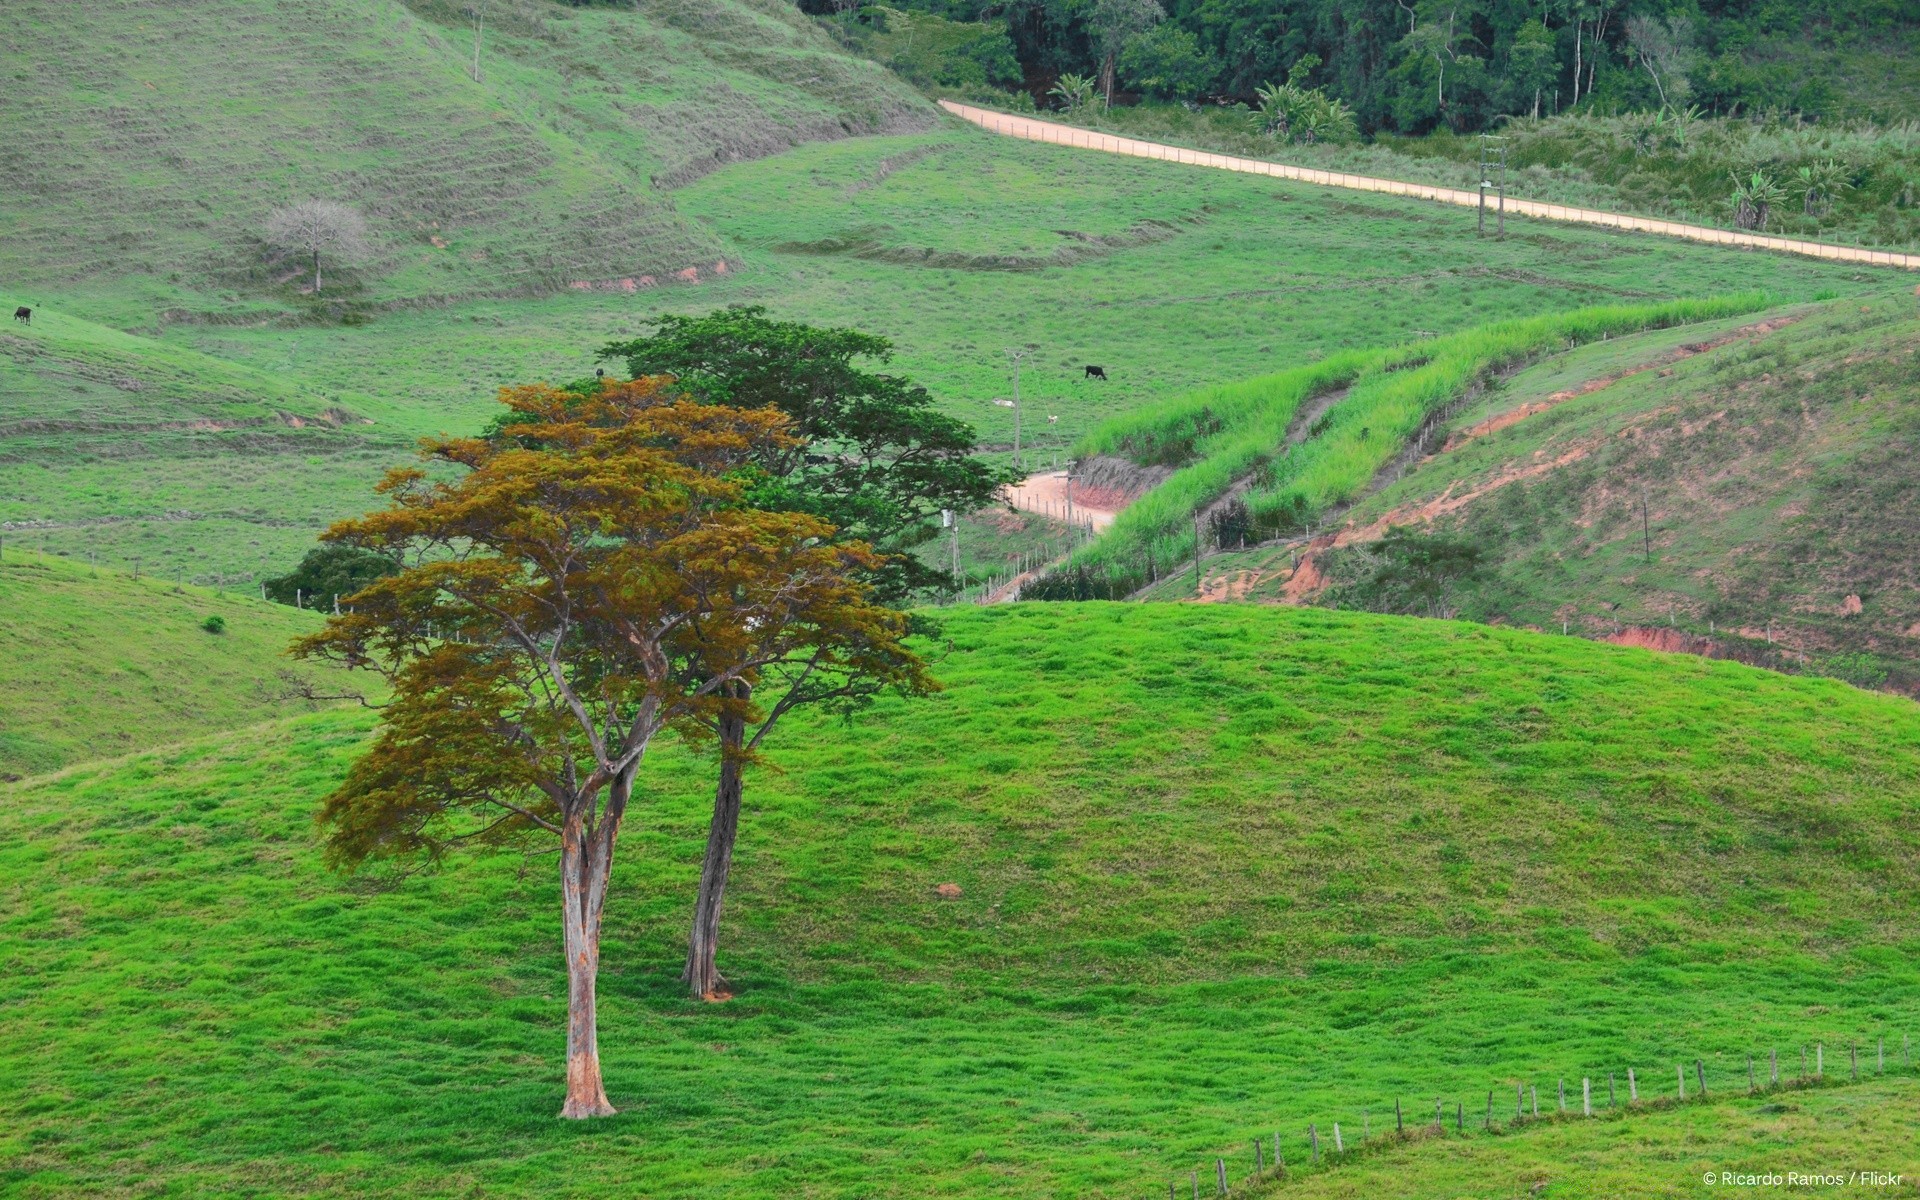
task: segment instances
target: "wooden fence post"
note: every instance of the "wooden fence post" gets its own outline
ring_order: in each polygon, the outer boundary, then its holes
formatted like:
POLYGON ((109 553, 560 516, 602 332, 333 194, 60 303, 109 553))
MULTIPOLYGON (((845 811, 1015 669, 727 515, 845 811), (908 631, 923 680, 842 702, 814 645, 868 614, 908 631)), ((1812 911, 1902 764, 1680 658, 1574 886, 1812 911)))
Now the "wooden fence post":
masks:
POLYGON ((1491 1129, 1491 1112, 1493 1104, 1493 1098, 1494 1092, 1490 1090, 1487 1098, 1486 1113, 1483 1128, 1487 1130, 1491 1129))
POLYGON ((1337 1154, 1344 1154, 1344 1142, 1338 1121, 1333 1123, 1334 1140, 1337 1154))
POLYGON ((1634 1069, 1630 1066, 1627 1070, 1629 1082, 1630 1100, 1630 1104, 1637 1103, 1637 1082, 1634 1069))
POLYGON ((1255 1153, 1255 1172, 1256 1178, 1264 1173, 1263 1154, 1263 1144, 1258 1137, 1252 1140, 1255 1153))
POLYGON ((1583 1108, 1583 1116, 1592 1117, 1590 1086, 1590 1077, 1583 1077, 1582 1086, 1583 1108))
POLYGON ((1516 1121, 1523 1119, 1525 1115, 1525 1089, 1524 1084, 1516 1083, 1516 1121))
POLYGON ((1564 1078, 1560 1078, 1557 1082, 1558 1100, 1558 1108, 1563 1114, 1566 1110, 1565 1083, 1564 1078))
POLYGON ((1851 1077, 1854 1082, 1857 1082, 1859 1077, 1857 1047, 1856 1043, 1850 1043, 1851 1077))
POLYGON ((1404 1122, 1401 1107, 1401 1103, 1398 1097, 1395 1098, 1396 1130, 1398 1135, 1404 1136, 1404 1122))
POLYGON ((1436 1097, 1436 1117, 1435 1122, 1436 1134, 1444 1134, 1443 1113, 1443 1101, 1436 1097))
POLYGON ((1696 1058, 1696 1073, 1700 1096, 1703 1100, 1707 1098, 1708 1090, 1705 1080, 1703 1059, 1696 1058))
POLYGON ((1538 1107, 1537 1086, 1530 1084, 1528 1085, 1531 1101, 1531 1113, 1532 1117, 1537 1119, 1539 1114, 1538 1107))
POLYGON ((1217 1189, 1219 1195, 1226 1195, 1228 1190, 1224 1158, 1216 1158, 1217 1189))
POLYGON ((1823 1056, 1824 1054, 1824 1042, 1816 1042, 1815 1073, 1816 1078, 1823 1078, 1824 1074, 1823 1056))
POLYGON ((1312 1162, 1317 1163, 1319 1159, 1319 1145, 1317 1135, 1317 1127, 1310 1123, 1309 1132, 1312 1162))
POLYGON ((1285 1174, 1285 1165, 1281 1148, 1281 1134, 1277 1129, 1273 1136, 1274 1149, 1273 1153, 1275 1168, 1278 1173, 1285 1174))

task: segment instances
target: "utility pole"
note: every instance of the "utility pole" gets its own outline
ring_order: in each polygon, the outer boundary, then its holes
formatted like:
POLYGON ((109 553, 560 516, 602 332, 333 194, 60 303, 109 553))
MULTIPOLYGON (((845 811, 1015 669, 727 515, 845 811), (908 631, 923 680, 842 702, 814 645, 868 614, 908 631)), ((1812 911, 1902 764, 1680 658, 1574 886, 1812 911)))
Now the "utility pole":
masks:
POLYGON ((951 571, 954 590, 956 597, 961 588, 957 519, 954 510, 942 509, 942 525, 950 532, 951 560, 951 571))
POLYGON ((1508 150, 1507 139, 1483 134, 1480 139, 1478 234, 1484 237, 1488 190, 1493 189, 1497 194, 1497 237, 1504 239, 1504 204, 1508 150))
POLYGON ((482 40, 484 0, 477 0, 470 8, 474 21, 473 59, 471 69, 471 78, 476 83, 482 80, 481 63, 480 59, 482 40))
POLYGON ((1203 595, 1202 586, 1202 560, 1203 548, 1201 511, 1196 509, 1193 515, 1195 538, 1195 577, 1196 599, 1203 595))
POLYGON ((1033 354, 1038 348, 1036 344, 1029 343, 1020 347, 1010 348, 1004 351, 1013 366, 1013 405, 1015 416, 1014 447, 1014 464, 1017 469, 1023 466, 1021 448, 1022 419, 1020 391, 1020 371, 1023 360, 1033 354))

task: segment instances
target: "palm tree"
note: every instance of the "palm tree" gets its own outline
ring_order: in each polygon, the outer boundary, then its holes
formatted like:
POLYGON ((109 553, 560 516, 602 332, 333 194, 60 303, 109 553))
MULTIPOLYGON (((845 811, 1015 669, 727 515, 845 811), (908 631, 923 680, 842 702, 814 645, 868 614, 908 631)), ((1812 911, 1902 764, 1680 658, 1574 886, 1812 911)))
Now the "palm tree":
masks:
POLYGON ((1059 100, 1066 111, 1073 112, 1091 100, 1096 88, 1096 83, 1092 78, 1070 73, 1060 76, 1054 87, 1049 90, 1048 95, 1059 100))

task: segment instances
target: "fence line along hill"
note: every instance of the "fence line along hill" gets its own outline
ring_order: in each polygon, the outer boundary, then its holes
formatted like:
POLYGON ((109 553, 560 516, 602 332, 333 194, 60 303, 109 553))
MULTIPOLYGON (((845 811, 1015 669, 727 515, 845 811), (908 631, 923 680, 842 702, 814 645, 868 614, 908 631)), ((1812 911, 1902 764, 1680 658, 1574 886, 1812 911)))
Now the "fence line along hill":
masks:
MULTIPOLYGON (((1464 207, 1479 207, 1484 198, 1476 191, 1302 167, 1142 140, 994 111, 943 99, 939 103, 948 111, 991 132, 1027 140, 1286 179, 1297 182, 1415 198, 1464 207)), ((1506 212, 1517 216, 1598 226, 1744 248, 1795 254, 1835 261, 1920 270, 1920 255, 1860 248, 1732 230, 1511 197, 1504 200, 1506 212)))

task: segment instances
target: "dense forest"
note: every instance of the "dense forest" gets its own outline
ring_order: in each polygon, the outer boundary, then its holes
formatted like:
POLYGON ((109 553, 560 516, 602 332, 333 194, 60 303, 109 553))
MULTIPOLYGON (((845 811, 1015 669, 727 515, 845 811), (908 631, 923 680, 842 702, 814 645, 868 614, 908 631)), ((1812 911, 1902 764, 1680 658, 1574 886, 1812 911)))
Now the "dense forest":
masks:
MULTIPOLYGON (((1781 0, 1659 4, 1636 0, 1088 0, 894 0, 895 9, 928 13, 981 30, 947 55, 949 82, 1020 88, 1046 104, 1057 81, 1068 76, 1093 81, 1095 91, 1123 102, 1137 97, 1191 103, 1258 103, 1260 88, 1291 80, 1342 101, 1362 133, 1484 129, 1503 115, 1672 110, 1716 115, 1786 109, 1816 117, 1903 117, 1909 108, 1897 95, 1867 100, 1819 67, 1823 52, 1873 50, 1906 57, 1920 33, 1920 0, 1781 0)), ((810 10, 868 24, 886 19, 882 8, 860 8, 846 0, 804 0, 810 10)))

